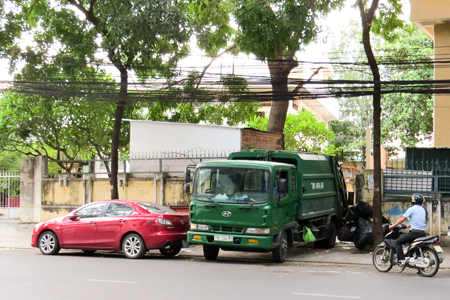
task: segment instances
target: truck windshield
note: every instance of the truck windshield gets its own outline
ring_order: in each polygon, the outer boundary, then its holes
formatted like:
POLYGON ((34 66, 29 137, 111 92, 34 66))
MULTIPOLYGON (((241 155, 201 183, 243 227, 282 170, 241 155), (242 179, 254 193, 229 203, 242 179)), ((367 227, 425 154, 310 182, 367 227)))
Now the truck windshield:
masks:
POLYGON ((270 180, 270 172, 266 170, 242 168, 220 167, 215 168, 210 167, 197 168, 195 176, 193 194, 194 199, 199 200, 216 202, 239 203, 245 203, 250 204, 255 203, 263 203, 268 201, 268 192, 270 180))

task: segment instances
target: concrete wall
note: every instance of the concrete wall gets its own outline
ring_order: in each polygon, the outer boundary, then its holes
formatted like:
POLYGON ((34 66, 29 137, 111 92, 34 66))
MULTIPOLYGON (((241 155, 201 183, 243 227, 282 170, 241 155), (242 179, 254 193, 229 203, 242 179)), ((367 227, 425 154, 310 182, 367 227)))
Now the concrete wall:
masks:
MULTIPOLYGON (((110 187, 109 180, 105 179, 93 179, 89 181, 83 181, 83 179, 72 179, 67 180, 67 186, 60 186, 58 179, 44 179, 42 182, 42 191, 41 195, 42 203, 40 210, 35 219, 35 222, 43 221, 48 219, 65 215, 74 209, 86 203, 110 199, 110 187)), ((184 180, 177 178, 165 178, 163 184, 161 196, 161 180, 154 180, 154 178, 139 178, 135 179, 130 179, 127 184, 119 187, 119 199, 137 200, 160 203, 167 206, 189 206, 190 198, 184 191, 184 180)))
MULTIPOLYGON (((450 198, 445 198, 441 195, 424 195, 426 199, 424 206, 428 213, 426 230, 428 235, 440 235, 441 243, 446 246, 450 245, 450 237, 447 237, 447 232, 450 225, 450 198)), ((411 195, 400 195, 396 196, 383 196, 382 203, 382 215, 389 218, 391 223, 393 223, 401 217, 411 205, 411 195)), ((372 205, 373 203, 373 189, 369 179, 372 174, 373 176, 373 170, 368 170, 364 170, 363 201, 367 202, 372 205)))
MULTIPOLYGON (((434 43, 434 58, 437 61, 434 67, 435 73, 435 80, 448 80, 450 77, 450 70, 445 62, 450 58, 450 0, 411 0, 411 14, 410 19, 415 25, 432 39, 434 43)), ((450 147, 450 135, 446 132, 450 126, 450 118, 448 118, 450 111, 450 94, 435 94, 434 111, 434 127, 433 131, 434 147, 450 147)))

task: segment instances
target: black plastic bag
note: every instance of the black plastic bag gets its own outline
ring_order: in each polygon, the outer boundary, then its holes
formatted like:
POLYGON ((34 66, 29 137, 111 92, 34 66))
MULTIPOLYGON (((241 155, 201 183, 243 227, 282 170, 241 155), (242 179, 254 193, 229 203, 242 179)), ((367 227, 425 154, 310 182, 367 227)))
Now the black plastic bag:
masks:
POLYGON ((363 249, 367 245, 373 244, 373 225, 372 221, 363 218, 359 218, 354 237, 354 241, 355 247, 359 249, 363 249))
POLYGON ((368 203, 363 201, 359 201, 354 207, 354 211, 353 211, 356 216, 360 218, 364 218, 367 219, 372 218, 373 214, 373 210, 371 205, 368 203))
POLYGON ((351 222, 347 224, 346 224, 342 227, 341 228, 338 233, 338 239, 341 241, 348 241, 353 242, 353 237, 355 233, 356 229, 356 224, 355 222, 351 222))
POLYGON ((357 221, 359 217, 355 214, 354 209, 356 208, 352 207, 349 207, 347 210, 347 212, 344 218, 343 217, 343 221, 357 221))

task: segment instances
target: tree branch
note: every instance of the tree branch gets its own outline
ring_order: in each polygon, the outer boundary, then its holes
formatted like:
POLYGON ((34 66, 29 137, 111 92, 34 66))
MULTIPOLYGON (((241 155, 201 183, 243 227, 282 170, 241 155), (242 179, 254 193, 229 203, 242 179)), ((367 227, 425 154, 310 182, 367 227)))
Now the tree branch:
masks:
POLYGON ((302 82, 298 84, 296 88, 294 89, 292 93, 294 97, 298 92, 302 87, 303 87, 305 83, 307 83, 311 82, 312 78, 316 75, 318 74, 318 72, 324 67, 320 66, 322 67, 317 68, 315 71, 306 82, 302 82))
POLYGON ((209 64, 204 67, 203 71, 199 77, 199 80, 196 87, 198 89, 199 86, 204 75, 206 71, 212 64, 215 60, 224 54, 236 48, 237 45, 235 44, 233 45, 219 54, 211 60, 209 64))

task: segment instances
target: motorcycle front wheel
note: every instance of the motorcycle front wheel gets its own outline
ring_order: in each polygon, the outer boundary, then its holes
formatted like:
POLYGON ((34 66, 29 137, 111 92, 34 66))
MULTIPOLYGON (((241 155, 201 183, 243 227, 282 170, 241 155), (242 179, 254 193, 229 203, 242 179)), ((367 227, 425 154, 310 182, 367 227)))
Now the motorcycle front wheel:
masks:
POLYGON ((378 246, 373 252, 373 257, 372 257, 375 268, 380 272, 386 272, 390 271, 393 266, 391 262, 390 255, 390 251, 381 246, 378 246))
POLYGON ((430 261, 430 266, 427 268, 419 268, 418 270, 420 274, 421 275, 427 277, 431 277, 435 275, 438 272, 440 264, 439 258, 437 254, 434 250, 430 249, 423 249, 422 251, 424 260, 425 259, 429 259, 430 261))

